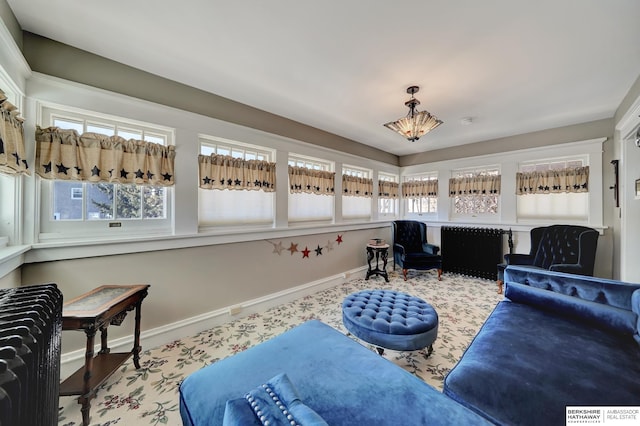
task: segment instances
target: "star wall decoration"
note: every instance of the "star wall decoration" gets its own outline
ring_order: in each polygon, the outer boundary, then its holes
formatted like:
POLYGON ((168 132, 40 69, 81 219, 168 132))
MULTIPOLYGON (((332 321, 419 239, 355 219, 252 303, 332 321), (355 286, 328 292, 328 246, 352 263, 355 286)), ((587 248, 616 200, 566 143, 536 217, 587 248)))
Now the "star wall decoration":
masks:
POLYGON ((272 253, 277 253, 279 256, 285 250, 289 251, 291 256, 295 253, 301 253, 301 259, 310 258, 310 253, 314 251, 317 257, 334 250, 336 242, 339 246, 343 241, 343 234, 338 234, 336 240, 332 241, 330 238, 325 245, 317 244, 315 249, 309 249, 307 244, 303 250, 298 250, 299 243, 290 242, 288 248, 286 248, 282 241, 275 242, 267 240, 266 241, 274 247, 272 253), (325 253, 323 253, 323 249, 327 249, 325 253))
POLYGON ((309 258, 309 256, 310 250, 305 245, 305 249, 302 252, 302 257, 305 258, 309 258))

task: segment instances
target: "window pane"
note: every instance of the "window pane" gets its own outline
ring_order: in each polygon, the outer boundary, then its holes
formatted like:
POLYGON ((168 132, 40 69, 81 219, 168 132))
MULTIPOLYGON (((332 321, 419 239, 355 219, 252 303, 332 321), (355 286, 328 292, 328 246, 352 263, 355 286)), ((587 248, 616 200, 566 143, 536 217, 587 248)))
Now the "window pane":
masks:
POLYGON ((84 131, 84 126, 82 121, 76 121, 68 119, 54 118, 53 121, 53 126, 58 127, 62 129, 71 129, 76 130, 81 135, 84 131))
POLYGON ((166 193, 164 187, 150 186, 143 187, 144 213, 144 218, 166 218, 165 209, 165 201, 166 193))
POLYGON ((289 221, 293 222, 298 221, 329 220, 333 219, 334 201, 334 196, 303 193, 290 193, 288 199, 289 199, 288 212, 289 221))
POLYGON ((83 186, 81 182, 58 181, 54 181, 53 208, 53 220, 81 220, 82 218, 83 205, 82 194, 83 186), (80 196, 78 199, 78 192, 80 196))
POLYGON ((136 185, 118 185, 116 193, 116 219, 137 219, 141 218, 141 193, 142 195, 141 187, 136 185))
POLYGON ((206 155, 208 156, 216 153, 216 151, 215 147, 208 146, 206 145, 201 145, 200 152, 202 155, 206 155))
POLYGON ((142 133, 140 132, 132 131, 128 130, 118 129, 117 134, 119 136, 127 140, 131 139, 140 140, 142 139, 142 133))
POLYGON ((366 197, 346 196, 342 196, 343 212, 343 218, 371 218, 371 198, 366 197))
POLYGON ((102 134, 109 136, 111 136, 115 135, 115 128, 112 126, 102 125, 91 123, 87 123, 87 132, 97 133, 102 134))
POLYGON ((163 136, 153 135, 146 133, 145 132, 144 139, 145 141, 162 145, 166 145, 166 138, 163 136))
POLYGON ((114 190, 114 184, 104 183, 97 183, 95 184, 87 184, 85 188, 87 201, 86 203, 87 217, 88 220, 109 220, 114 218, 113 210, 114 190))
POLYGON ((199 189, 199 225, 232 224, 269 224, 273 222, 274 214, 274 192, 234 190, 207 190, 199 189))

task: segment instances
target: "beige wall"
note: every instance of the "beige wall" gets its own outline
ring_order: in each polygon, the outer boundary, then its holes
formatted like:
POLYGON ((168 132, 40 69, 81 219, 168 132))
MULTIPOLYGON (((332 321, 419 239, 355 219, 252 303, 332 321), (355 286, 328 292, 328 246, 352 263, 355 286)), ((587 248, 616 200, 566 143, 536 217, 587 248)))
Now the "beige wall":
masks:
MULTIPOLYGON (((100 285, 107 284, 151 284, 149 295, 143 304, 142 331, 164 326, 202 314, 221 309, 359 268, 366 264, 365 245, 370 238, 380 237, 390 241, 390 227, 382 224, 383 228, 310 235, 272 240, 288 248, 291 243, 298 244, 298 251, 308 247, 311 252, 307 259, 299 252, 292 254, 285 250, 279 255, 273 252, 275 247, 267 240, 180 249, 27 264, 22 266, 22 283, 26 285, 53 282, 57 284, 63 293, 65 300, 69 300, 100 285), (319 257, 314 250, 317 246, 326 247, 331 240, 334 249, 324 248, 319 257), (335 241, 339 233, 344 241, 340 245, 335 241)), ((81 348, 85 345, 82 336, 71 337, 65 333, 64 352, 81 348)), ((110 337, 129 336, 132 329, 128 324, 110 329, 110 337)))

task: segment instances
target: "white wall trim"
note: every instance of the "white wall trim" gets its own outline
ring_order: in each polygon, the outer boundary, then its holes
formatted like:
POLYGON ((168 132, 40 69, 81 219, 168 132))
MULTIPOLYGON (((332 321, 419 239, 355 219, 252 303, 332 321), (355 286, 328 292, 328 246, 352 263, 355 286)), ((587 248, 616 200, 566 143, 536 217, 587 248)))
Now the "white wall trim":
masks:
MULTIPOLYGON (((339 274, 327 277, 278 292, 212 311, 152 329, 141 332, 141 345, 144 350, 160 346, 201 332, 222 324, 240 319, 318 292, 349 281, 356 274, 361 274, 367 268, 363 266, 339 274), (236 315, 230 313, 239 311, 236 315)), ((61 379, 63 380, 83 366, 84 362, 85 351, 81 349, 61 354, 61 379)), ((112 352, 129 352, 133 345, 133 335, 109 341, 109 346, 112 352)), ((99 351, 100 346, 96 344, 95 352, 99 351)), ((144 354, 140 360, 144 361, 144 354)))

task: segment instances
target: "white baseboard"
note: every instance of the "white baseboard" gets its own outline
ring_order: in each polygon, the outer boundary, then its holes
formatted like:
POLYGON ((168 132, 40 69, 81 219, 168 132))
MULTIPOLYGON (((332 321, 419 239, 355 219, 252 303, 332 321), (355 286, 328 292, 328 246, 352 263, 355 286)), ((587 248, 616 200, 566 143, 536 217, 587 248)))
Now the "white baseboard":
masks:
MULTIPOLYGON (((354 274, 364 272, 367 267, 361 267, 340 274, 328 277, 238 304, 219 309, 159 327, 141 332, 140 342, 143 350, 160 346, 185 337, 193 335, 216 326, 242 318, 297 299, 349 281, 354 274)), ((76 350, 61 354, 61 379, 65 379, 84 365, 85 350, 76 350)), ((133 335, 108 341, 111 352, 129 352, 133 344, 133 335)), ((101 348, 97 344, 95 348, 96 353, 101 348)))

